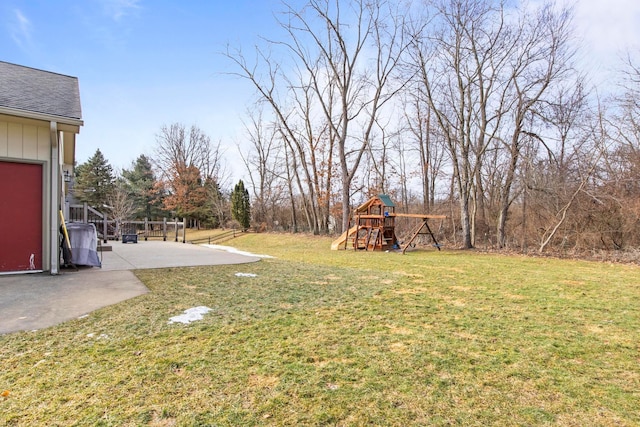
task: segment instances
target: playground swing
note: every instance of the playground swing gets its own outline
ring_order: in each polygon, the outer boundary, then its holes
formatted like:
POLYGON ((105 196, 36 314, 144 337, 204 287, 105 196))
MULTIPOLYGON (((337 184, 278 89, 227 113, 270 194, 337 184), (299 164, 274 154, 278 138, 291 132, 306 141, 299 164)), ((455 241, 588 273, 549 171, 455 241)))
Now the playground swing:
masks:
POLYGON ((430 218, 419 217, 422 221, 411 231, 409 241, 403 245, 402 251, 403 255, 409 247, 415 247, 411 246, 418 237, 422 235, 428 235, 433 239, 434 245, 440 252, 441 246, 438 242, 429 225, 428 220, 430 218))
POLYGON ((350 245, 354 250, 365 250, 382 251, 402 249, 403 254, 419 235, 428 235, 433 239, 435 247, 440 251, 440 246, 427 222, 431 219, 446 219, 445 215, 408 214, 396 213, 394 204, 388 195, 381 194, 371 198, 354 210, 348 229, 337 239, 332 243, 331 250, 347 249, 350 245), (419 219, 421 223, 412 230, 410 239, 401 246, 395 233, 395 221, 398 217, 419 219), (354 226, 350 225, 353 220, 354 226))

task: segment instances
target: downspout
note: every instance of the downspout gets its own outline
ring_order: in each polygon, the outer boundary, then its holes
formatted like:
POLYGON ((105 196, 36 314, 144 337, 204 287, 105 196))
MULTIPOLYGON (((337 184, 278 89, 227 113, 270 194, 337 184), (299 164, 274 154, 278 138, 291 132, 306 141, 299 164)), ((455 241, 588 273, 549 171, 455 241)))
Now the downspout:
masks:
POLYGON ((58 235, 59 231, 58 211, 60 178, 59 163, 59 138, 57 126, 57 122, 51 120, 50 125, 50 140, 51 146, 50 169, 50 184, 49 219, 50 230, 49 235, 50 274, 55 275, 59 273, 59 268, 60 256, 58 250, 58 235))

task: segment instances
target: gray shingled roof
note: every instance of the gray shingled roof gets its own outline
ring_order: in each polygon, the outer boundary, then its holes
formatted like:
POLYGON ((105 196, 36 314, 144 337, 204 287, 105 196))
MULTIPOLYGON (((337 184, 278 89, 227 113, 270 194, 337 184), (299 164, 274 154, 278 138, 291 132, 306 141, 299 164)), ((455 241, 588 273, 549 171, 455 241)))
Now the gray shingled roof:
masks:
POLYGON ((0 106, 13 109, 80 120, 82 118, 78 78, 0 61, 0 106))

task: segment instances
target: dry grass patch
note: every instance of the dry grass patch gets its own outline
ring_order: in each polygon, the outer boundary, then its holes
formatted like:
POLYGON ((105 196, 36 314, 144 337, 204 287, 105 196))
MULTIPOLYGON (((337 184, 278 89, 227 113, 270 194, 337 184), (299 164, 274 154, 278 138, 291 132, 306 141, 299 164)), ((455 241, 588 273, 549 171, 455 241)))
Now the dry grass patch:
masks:
POLYGON ((400 289, 395 289, 392 291, 396 294, 401 295, 420 295, 428 292, 428 289, 424 288, 402 288, 400 289))

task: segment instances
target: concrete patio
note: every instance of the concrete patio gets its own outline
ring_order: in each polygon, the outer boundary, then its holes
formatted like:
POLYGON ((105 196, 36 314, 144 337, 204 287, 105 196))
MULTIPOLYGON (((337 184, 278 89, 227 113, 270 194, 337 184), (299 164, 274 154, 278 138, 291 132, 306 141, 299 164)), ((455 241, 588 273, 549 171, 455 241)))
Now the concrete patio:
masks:
POLYGON ((112 251, 102 251, 102 268, 92 267, 79 267, 78 271, 68 269, 54 276, 44 273, 25 274, 0 276, 0 334, 46 328, 83 315, 103 307, 117 303, 149 292, 145 285, 133 274, 133 270, 145 269, 209 265, 240 264, 259 261, 260 257, 243 255, 196 245, 161 241, 140 241, 136 243, 109 242, 112 251))

